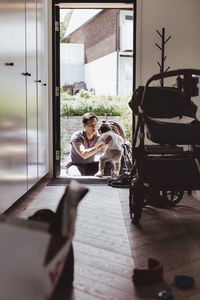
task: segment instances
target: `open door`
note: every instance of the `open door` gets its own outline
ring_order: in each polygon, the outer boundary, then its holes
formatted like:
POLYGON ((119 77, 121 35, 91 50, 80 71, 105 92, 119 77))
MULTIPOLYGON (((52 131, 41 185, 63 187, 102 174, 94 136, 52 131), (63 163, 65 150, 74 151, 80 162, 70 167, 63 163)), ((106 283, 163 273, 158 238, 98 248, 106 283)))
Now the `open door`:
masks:
MULTIPOLYGON (((132 71, 133 75, 132 89, 135 90, 135 70, 136 52, 135 54, 136 47, 135 43, 136 39, 136 0, 129 0, 125 1, 108 1, 110 2, 102 1, 97 2, 93 1, 82 1, 78 3, 71 1, 70 3, 65 1, 53 1, 52 11, 53 27, 52 25, 53 31, 53 75, 52 73, 53 79, 53 176, 57 178, 60 174, 61 160, 61 152, 60 145, 61 141, 60 136, 60 30, 59 26, 60 22, 60 9, 66 8, 69 9, 103 9, 107 8, 116 9, 130 9, 130 8, 134 10, 133 27, 133 67, 132 71)), ((135 122, 133 118, 133 129, 135 126, 135 122)))
POLYGON ((59 6, 56 5, 53 0, 52 15, 53 24, 52 37, 53 44, 52 55, 53 61, 52 65, 53 89, 53 94, 52 92, 53 98, 53 176, 56 177, 60 175, 60 30, 59 26, 60 20, 60 11, 59 6))

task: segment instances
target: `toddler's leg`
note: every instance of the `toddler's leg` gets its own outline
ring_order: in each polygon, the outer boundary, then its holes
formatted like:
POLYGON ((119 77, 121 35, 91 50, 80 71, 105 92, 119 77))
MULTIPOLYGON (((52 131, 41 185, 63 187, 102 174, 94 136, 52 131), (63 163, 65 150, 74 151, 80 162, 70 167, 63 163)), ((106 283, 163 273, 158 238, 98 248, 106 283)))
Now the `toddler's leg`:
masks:
POLYGON ((117 176, 118 176, 120 171, 121 165, 121 163, 119 162, 115 162, 114 165, 114 171, 117 176))
MULTIPOLYGON (((102 175, 101 178, 104 174, 105 163, 109 160, 110 160, 110 156, 109 151, 105 151, 102 155, 99 160, 99 169, 98 173, 99 173, 102 175)), ((96 176, 98 176, 97 174, 96 176)))
POLYGON ((116 176, 119 176, 119 174, 121 167, 121 159, 122 155, 121 151, 115 150, 114 149, 113 154, 114 168, 114 172, 116 176))
POLYGON ((105 162, 108 160, 105 158, 104 159, 104 155, 102 155, 99 160, 99 167, 98 172, 94 175, 97 177, 103 177, 104 173, 105 162))
POLYGON ((103 154, 100 158, 99 163, 99 171, 103 174, 104 174, 104 170, 105 164, 108 159, 106 157, 105 158, 103 154))

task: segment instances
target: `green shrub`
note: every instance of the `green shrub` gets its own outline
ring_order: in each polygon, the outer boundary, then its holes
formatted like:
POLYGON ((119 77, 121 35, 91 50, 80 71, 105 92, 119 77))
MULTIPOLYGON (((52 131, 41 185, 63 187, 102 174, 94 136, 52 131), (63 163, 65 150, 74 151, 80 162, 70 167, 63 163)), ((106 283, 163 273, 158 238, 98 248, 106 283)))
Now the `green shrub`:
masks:
POLYGON ((79 97, 84 98, 91 98, 89 97, 95 96, 90 92, 86 90, 82 89, 77 93, 78 98, 79 97))
POLYGON ((131 112, 129 113, 125 116, 124 117, 122 120, 122 121, 121 125, 124 131, 126 138, 130 143, 131 146, 132 144, 132 114, 131 112))
POLYGON ((112 106, 96 105, 87 104, 78 106, 71 104, 67 103, 63 105, 62 110, 61 116, 81 116, 86 113, 88 112, 92 112, 98 116, 120 116, 121 114, 119 110, 116 107, 112 106))
POLYGON ((90 111, 94 113, 98 116, 123 116, 129 108, 128 105, 129 97, 109 96, 95 96, 91 94, 91 93, 87 91, 82 90, 76 95, 70 95, 67 93, 62 93, 61 108, 61 116, 80 116, 90 111))

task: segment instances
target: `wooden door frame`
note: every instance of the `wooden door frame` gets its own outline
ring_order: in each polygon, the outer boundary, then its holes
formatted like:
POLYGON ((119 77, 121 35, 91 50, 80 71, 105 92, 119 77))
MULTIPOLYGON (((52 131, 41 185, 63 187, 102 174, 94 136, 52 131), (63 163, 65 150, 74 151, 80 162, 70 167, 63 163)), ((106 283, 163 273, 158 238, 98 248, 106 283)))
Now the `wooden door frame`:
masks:
MULTIPOLYGON (((58 24, 60 23, 59 16, 59 4, 68 3, 74 3, 75 7, 79 3, 83 4, 84 3, 91 3, 111 3, 116 4, 118 3, 133 4, 134 14, 133 30, 134 34, 133 41, 133 91, 135 90, 136 80, 136 32, 137 10, 137 0, 131 0, 101 1, 103 0, 97 1, 93 1, 89 0, 85 1, 71 1, 53 0, 52 3, 52 86, 53 108, 53 177, 58 177, 60 174, 60 164, 61 160, 60 155, 60 50, 59 31, 57 31, 59 28, 58 24)), ((135 119, 133 115, 132 124, 133 132, 135 127, 135 119)))

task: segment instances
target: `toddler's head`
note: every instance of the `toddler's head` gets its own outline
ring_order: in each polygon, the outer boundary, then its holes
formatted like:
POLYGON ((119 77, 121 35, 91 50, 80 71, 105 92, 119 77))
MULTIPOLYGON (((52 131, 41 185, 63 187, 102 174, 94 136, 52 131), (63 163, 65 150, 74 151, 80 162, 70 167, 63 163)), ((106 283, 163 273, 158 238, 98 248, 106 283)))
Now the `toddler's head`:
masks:
POLYGON ((101 124, 98 130, 100 134, 101 135, 106 132, 111 131, 113 130, 111 128, 108 124, 104 123, 102 124, 101 124))

